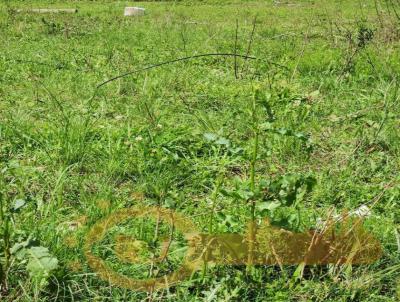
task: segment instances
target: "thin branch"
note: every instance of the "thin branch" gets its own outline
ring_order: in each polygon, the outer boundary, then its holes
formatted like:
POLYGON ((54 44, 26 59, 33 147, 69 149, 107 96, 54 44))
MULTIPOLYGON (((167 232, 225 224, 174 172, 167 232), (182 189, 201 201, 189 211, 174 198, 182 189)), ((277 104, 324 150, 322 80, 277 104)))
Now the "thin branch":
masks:
POLYGON ((238 27, 239 27, 238 23, 238 19, 236 19, 236 24, 235 37, 234 54, 235 54, 234 59, 234 68, 235 78, 238 79, 238 71, 237 58, 236 54, 237 56, 238 39, 238 27))
POLYGON ((35 77, 34 80, 41 85, 56 105, 61 113, 64 119, 65 125, 66 128, 70 123, 69 117, 67 115, 62 104, 61 103, 57 98, 47 87, 42 81, 35 77))
MULTIPOLYGON (((246 52, 246 56, 249 56, 251 49, 251 47, 253 42, 256 26, 257 17, 256 15, 253 21, 253 26, 249 41, 248 46, 246 52)), ((243 65, 242 64, 241 74, 243 73, 247 60, 248 59, 245 59, 243 65)))
MULTIPOLYGON (((112 78, 105 81, 97 85, 97 89, 111 82, 124 77, 143 71, 144 71, 156 68, 161 66, 170 64, 183 61, 204 57, 221 56, 229 57, 230 56, 243 58, 250 59, 254 59, 252 60, 258 59, 255 57, 242 55, 238 54, 226 53, 209 53, 207 54, 203 54, 185 57, 159 63, 150 65, 146 67, 131 71, 124 73, 112 78)), ((278 64, 274 63, 272 64, 277 65, 281 67, 283 66, 278 64)))

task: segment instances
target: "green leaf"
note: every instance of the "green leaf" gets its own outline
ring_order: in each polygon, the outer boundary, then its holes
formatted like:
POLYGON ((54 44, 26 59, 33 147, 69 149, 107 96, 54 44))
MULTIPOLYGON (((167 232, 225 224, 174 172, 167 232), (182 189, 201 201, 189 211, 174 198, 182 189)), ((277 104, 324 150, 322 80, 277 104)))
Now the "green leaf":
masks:
POLYGON ((219 145, 223 145, 228 146, 230 145, 230 141, 228 139, 221 137, 215 142, 215 143, 219 145))
POLYGON ((31 277, 36 278, 43 279, 47 277, 51 271, 58 267, 58 260, 50 254, 47 248, 39 246, 40 247, 33 247, 28 250, 28 254, 29 260, 27 265, 27 269, 31 277))
POLYGON ((208 141, 214 141, 219 137, 216 134, 210 133, 204 133, 204 138, 208 141))
POLYGON ((279 201, 273 201, 269 202, 265 202, 259 203, 257 207, 260 212, 262 212, 266 210, 271 211, 272 211, 278 208, 282 205, 279 201))
POLYGON ((27 252, 27 247, 32 243, 31 238, 28 238, 27 240, 20 242, 15 243, 11 248, 10 250, 11 254, 15 256, 17 259, 21 260, 25 257, 27 252))
POLYGON ((285 135, 290 135, 291 132, 289 132, 291 131, 285 128, 278 128, 280 129, 276 129, 276 131, 278 134, 285 135))
POLYGON ((238 190, 237 192, 241 198, 241 199, 246 200, 247 200, 251 199, 254 195, 254 193, 250 191, 246 190, 238 190))
POLYGON ((305 195, 311 192, 316 183, 316 179, 310 175, 306 176, 299 174, 290 174, 290 173, 278 177, 274 179, 270 182, 264 182, 260 188, 269 193, 264 195, 264 200, 266 201, 277 200, 286 206, 290 206, 297 202, 304 200, 305 195))
POLYGON ((13 206, 13 211, 16 211, 23 207, 26 203, 26 201, 22 199, 16 199, 13 206))
POLYGON ((260 129, 263 130, 269 130, 273 129, 272 124, 269 122, 265 122, 260 124, 260 129))
POLYGON ((317 98, 320 94, 320 91, 318 90, 316 90, 312 92, 309 94, 309 97, 313 99, 317 98))
POLYGON ((238 189, 230 191, 229 191, 225 189, 221 189, 220 191, 224 196, 233 198, 237 200, 242 200, 246 201, 254 197, 254 193, 248 190, 238 189))

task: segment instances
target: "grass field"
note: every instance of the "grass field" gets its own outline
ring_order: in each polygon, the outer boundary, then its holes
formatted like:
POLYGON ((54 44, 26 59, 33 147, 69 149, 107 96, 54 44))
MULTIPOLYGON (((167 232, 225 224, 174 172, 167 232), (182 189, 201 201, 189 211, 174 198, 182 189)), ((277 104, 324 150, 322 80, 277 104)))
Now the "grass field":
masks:
MULTIPOLYGON (((400 108, 399 104, 400 44, 400 4, 398 0, 334 1, 191 1, 171 2, 33 1, 2 1, 0 8, 0 301, 398 301, 400 297, 400 174, 400 108), (267 219, 275 226, 298 232, 317 228, 319 223, 335 215, 369 207, 363 226, 381 242, 384 257, 374 263, 365 265, 284 266, 280 265, 208 265, 177 286, 149 293, 121 288, 101 279, 88 264, 84 252, 85 239, 90 228, 100 219, 118 210, 137 206, 155 206, 171 209, 191 219, 202 233, 245 233, 251 220, 261 223, 267 219), (77 14, 35 14, 16 11, 35 7, 78 8, 77 14), (146 16, 129 18, 123 16, 124 6, 146 7, 146 16), (140 71, 100 85, 121 74, 181 58, 187 59, 140 71)), ((129 264, 120 261, 131 246, 115 245, 115 241, 136 236, 153 246, 145 257, 152 257, 160 250, 159 241, 170 233, 170 228, 158 220, 144 217, 115 226, 93 252, 105 259, 113 269, 130 277, 141 279, 171 272, 179 266, 185 243, 182 233, 176 232, 173 256, 160 266, 129 264)))

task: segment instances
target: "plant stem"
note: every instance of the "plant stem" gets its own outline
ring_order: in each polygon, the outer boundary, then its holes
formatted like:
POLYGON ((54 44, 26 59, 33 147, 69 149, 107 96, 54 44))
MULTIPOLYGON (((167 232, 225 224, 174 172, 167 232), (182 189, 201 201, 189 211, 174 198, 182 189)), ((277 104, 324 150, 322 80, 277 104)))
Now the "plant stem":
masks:
MULTIPOLYGON (((0 190, 0 217, 1 225, 4 225, 3 229, 1 230, 4 243, 3 249, 5 260, 4 267, 0 260, 0 295, 7 292, 7 273, 9 268, 10 262, 10 258, 11 254, 10 251, 9 220, 4 211, 5 206, 3 193, 0 190)), ((0 181, 1 187, 3 187, 3 183, 4 182, 0 181)))
POLYGON ((214 190, 211 197, 211 212, 209 224, 209 233, 212 234, 213 234, 214 219, 215 212, 216 202, 218 195, 219 190, 222 184, 222 180, 223 174, 221 173, 222 174, 218 175, 214 189, 214 190))
MULTIPOLYGON (((211 198, 211 202, 212 202, 211 206, 211 210, 209 224, 209 234, 213 234, 214 230, 213 228, 214 226, 214 218, 215 212, 216 202, 218 195, 219 190, 222 184, 222 181, 224 173, 222 171, 218 176, 215 185, 211 198)), ((208 266, 206 261, 204 261, 203 266, 202 276, 203 284, 205 281, 206 274, 207 272, 207 268, 208 266)), ((210 249, 206 249, 206 254, 205 259, 209 259, 208 258, 210 252, 210 249)))
POLYGON ((236 25, 235 38, 234 55, 235 53, 234 60, 234 67, 235 79, 238 79, 238 71, 237 56, 238 39, 238 19, 236 19, 236 25))
MULTIPOLYGON (((1 297, 1 291, 2 293, 5 277, 5 275, 1 261, 0 262, 0 295, 1 297)), ((2 225, 4 220, 3 203, 3 197, 1 191, 0 194, 0 220, 1 224, 0 225, 2 225)), ((2 231, 1 228, 0 231, 2 231)))
MULTIPOLYGON (((259 137, 259 133, 257 117, 256 108, 256 99, 254 96, 253 100, 252 109, 252 117, 254 136, 254 141, 252 158, 250 164, 250 188, 253 194, 255 193, 255 176, 256 164, 258 155, 259 137)), ((255 201, 253 198, 251 201, 251 219, 254 220, 255 218, 255 201)))
MULTIPOLYGON (((257 17, 256 15, 253 21, 253 26, 249 41, 246 53, 246 56, 248 56, 251 50, 252 45, 255 32, 257 19, 257 17)), ((244 64, 243 62, 242 68, 240 73, 242 76, 245 67, 246 65, 247 59, 244 59, 244 64)))
POLYGON ((252 111, 252 121, 254 136, 254 141, 252 158, 250 164, 250 188, 253 195, 251 202, 251 217, 249 229, 249 248, 248 261, 248 265, 247 269, 249 270, 253 263, 254 253, 254 245, 256 237, 255 210, 256 205, 255 194, 255 176, 256 164, 258 155, 259 137, 259 127, 257 118, 256 105, 256 95, 253 96, 252 111))

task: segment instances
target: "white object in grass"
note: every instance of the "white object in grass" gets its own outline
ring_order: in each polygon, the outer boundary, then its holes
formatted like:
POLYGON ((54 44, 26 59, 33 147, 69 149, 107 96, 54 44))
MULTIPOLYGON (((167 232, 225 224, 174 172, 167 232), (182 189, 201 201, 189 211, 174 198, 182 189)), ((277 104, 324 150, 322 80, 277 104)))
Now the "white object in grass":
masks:
MULTIPOLYGON (((371 216, 372 213, 370 208, 369 207, 365 205, 361 205, 361 206, 354 210, 350 212, 349 212, 348 216, 354 217, 365 218, 371 216)), ((328 222, 319 217, 318 217, 316 221, 316 228, 320 230, 325 228, 326 227, 328 222)), ((335 214, 331 217, 330 222, 338 223, 343 220, 344 220, 345 217, 343 215, 335 214)))
POLYGON ((136 7, 125 7, 124 14, 124 16, 141 16, 145 14, 145 10, 144 8, 136 7))
POLYGON ((17 10, 17 12, 22 13, 77 13, 78 11, 78 9, 45 9, 39 8, 41 9, 21 9, 17 10))
POLYGON ((361 206, 355 210, 351 212, 352 217, 353 216, 362 217, 364 217, 362 218, 371 216, 371 211, 368 206, 364 205, 361 206))

